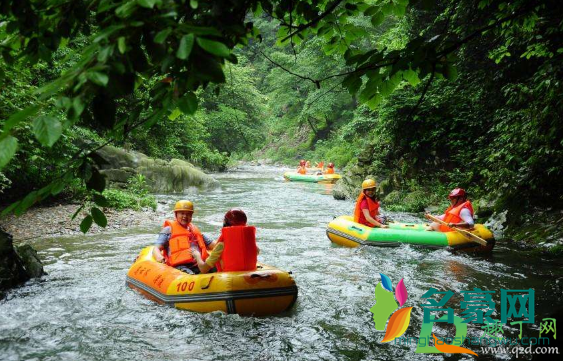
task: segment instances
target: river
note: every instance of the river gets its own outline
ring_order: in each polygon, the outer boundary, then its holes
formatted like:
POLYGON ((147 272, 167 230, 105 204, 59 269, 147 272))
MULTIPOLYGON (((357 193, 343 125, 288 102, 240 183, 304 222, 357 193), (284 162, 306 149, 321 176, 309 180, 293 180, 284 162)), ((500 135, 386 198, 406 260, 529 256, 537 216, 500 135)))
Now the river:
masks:
MULTIPOLYGON (((361 247, 353 249, 332 245, 326 235, 326 225, 334 216, 352 213, 353 202, 335 200, 330 194, 330 185, 282 181, 283 170, 274 167, 246 166, 233 171, 214 175, 220 182, 220 188, 209 191, 191 191, 185 197, 194 201, 196 209, 193 222, 206 234, 217 237, 224 212, 231 207, 239 207, 247 212, 249 223, 256 226, 261 261, 292 272, 299 289, 298 299, 292 310, 282 315, 258 318, 219 313, 199 314, 156 304, 125 286, 125 274, 141 248, 154 242, 159 224, 147 224, 145 228, 125 230, 119 233, 41 239, 33 244, 46 266, 47 276, 9 292, 6 298, 0 301, 0 360, 328 360, 446 359, 442 354, 415 354, 416 347, 379 343, 385 333, 376 330, 369 309, 375 304, 374 291, 382 272, 396 285, 403 278, 409 295, 405 306, 414 306, 407 336, 419 337, 423 313, 421 296, 431 288, 457 292, 448 303, 460 315, 461 291, 477 288, 493 291, 496 304, 495 319, 500 319, 500 289, 535 290, 535 325, 524 327, 525 336, 537 336, 539 321, 561 303, 563 271, 559 262, 531 255, 499 242, 490 256, 475 256, 403 246, 396 248, 361 247)), ((411 214, 388 212, 393 219, 409 222, 421 220, 411 214)), ((163 196, 158 197, 170 210, 178 196, 163 196)), ((434 325, 435 334, 447 334, 448 327, 434 325)), ((515 325, 505 328, 505 336, 519 333, 515 325)), ((470 333, 478 333, 479 326, 470 325, 470 333)), ((473 357, 456 355, 453 359, 469 359, 473 357)), ((478 346, 467 346, 479 354, 478 346)), ((507 359, 507 355, 498 355, 495 359, 507 359)), ((485 360, 492 356, 480 355, 485 360)))

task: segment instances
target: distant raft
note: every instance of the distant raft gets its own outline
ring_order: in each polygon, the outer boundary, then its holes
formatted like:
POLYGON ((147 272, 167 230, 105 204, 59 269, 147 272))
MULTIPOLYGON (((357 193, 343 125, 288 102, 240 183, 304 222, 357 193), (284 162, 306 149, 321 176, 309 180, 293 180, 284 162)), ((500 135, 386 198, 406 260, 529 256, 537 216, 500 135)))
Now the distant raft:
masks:
POLYGON ((126 284, 131 288, 137 290, 146 297, 159 303, 171 305, 177 308, 204 313, 206 312, 221 311, 231 314, 262 316, 277 314, 290 309, 296 301, 298 292, 295 282, 289 273, 267 265, 258 264, 256 271, 226 272, 191 275, 164 264, 156 262, 152 255, 153 247, 145 247, 127 273, 126 284))
POLYGON ((349 247, 357 247, 361 245, 369 245, 385 247, 395 247, 404 244, 410 244, 430 248, 448 248, 454 250, 477 252, 485 252, 490 251, 494 247, 495 241, 492 232, 480 224, 476 224, 474 228, 471 232, 487 241, 487 245, 484 246, 473 242, 457 231, 447 232, 425 231, 426 224, 408 224, 395 222, 391 222, 388 229, 376 228, 368 227, 353 221, 353 217, 349 216, 341 216, 336 218, 327 225, 327 235, 330 240, 337 244, 349 247))
POLYGON ((319 175, 313 174, 300 174, 296 172, 287 172, 283 174, 285 179, 291 181, 311 182, 320 183, 335 183, 339 179, 341 179, 341 175, 337 174, 323 174, 319 175))

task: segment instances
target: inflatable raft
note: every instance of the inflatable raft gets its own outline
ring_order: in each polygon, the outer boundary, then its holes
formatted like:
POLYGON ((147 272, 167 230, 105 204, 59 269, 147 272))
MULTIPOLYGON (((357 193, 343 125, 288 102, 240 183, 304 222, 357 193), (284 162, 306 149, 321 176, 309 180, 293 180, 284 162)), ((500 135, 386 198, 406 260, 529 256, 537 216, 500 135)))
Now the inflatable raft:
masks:
POLYGON ((156 262, 152 254, 153 246, 143 249, 127 273, 126 284, 133 289, 137 290, 148 298, 162 304, 168 304, 180 309, 202 312, 222 311, 226 313, 236 313, 240 315, 248 315, 263 316, 276 314, 290 309, 296 301, 298 292, 296 284, 289 273, 267 265, 258 264, 255 271, 209 273, 208 274, 190 275, 167 265, 156 262))
POLYGON ((320 183, 335 183, 339 179, 341 179, 341 175, 337 174, 323 174, 319 175, 311 174, 300 174, 296 172, 287 172, 283 174, 285 179, 291 181, 311 182, 320 183))
POLYGON ((369 245, 387 247, 399 246, 402 244, 410 244, 430 248, 448 248, 454 250, 475 251, 479 252, 490 251, 494 247, 495 241, 492 233, 487 228, 480 224, 476 224, 474 228, 471 232, 487 241, 487 245, 485 246, 475 243, 462 234, 456 231, 448 232, 425 231, 427 224, 408 224, 395 222, 391 222, 388 229, 376 228, 368 227, 353 221, 353 217, 349 216, 342 216, 336 218, 328 224, 327 231, 328 238, 333 242, 340 245, 351 247, 356 247, 362 245, 369 245))

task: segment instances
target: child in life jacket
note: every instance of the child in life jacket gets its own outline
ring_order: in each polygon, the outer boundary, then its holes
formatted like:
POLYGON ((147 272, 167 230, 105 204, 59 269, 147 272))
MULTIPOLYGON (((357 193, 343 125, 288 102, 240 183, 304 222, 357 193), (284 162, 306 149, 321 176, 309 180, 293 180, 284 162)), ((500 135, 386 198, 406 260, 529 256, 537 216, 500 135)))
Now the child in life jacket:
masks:
POLYGON ((442 225, 436 222, 432 222, 426 230, 431 231, 449 232, 455 230, 449 227, 473 228, 474 224, 474 211, 471 202, 467 199, 467 195, 464 189, 458 188, 454 188, 448 196, 451 205, 446 210, 443 215, 436 217, 447 223, 447 225, 442 225))
POLYGON ((225 215, 220 237, 208 247, 212 250, 205 261, 199 253, 194 252, 200 272, 205 273, 217 271, 219 272, 255 270, 259 249, 256 244, 255 235, 256 227, 247 226, 247 217, 243 210, 237 209, 231 209, 225 215))
POLYGON ((359 196, 358 196, 354 213, 354 221, 361 224, 371 227, 389 228, 389 226, 384 224, 385 222, 379 212, 380 204, 379 200, 376 199, 376 182, 372 179, 366 179, 362 184, 362 191, 359 196))

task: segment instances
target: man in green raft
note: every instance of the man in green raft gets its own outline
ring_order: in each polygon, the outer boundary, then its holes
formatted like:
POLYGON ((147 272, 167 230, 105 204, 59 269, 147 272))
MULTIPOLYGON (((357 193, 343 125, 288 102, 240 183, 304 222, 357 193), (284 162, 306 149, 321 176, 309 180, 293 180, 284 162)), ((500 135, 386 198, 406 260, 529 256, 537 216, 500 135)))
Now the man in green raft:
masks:
MULTIPOLYGON (((442 225, 436 222, 432 222, 426 230, 431 231, 437 231, 446 232, 455 231, 450 227, 472 228, 474 225, 474 211, 471 202, 467 199, 467 195, 464 189, 460 188, 456 188, 448 195, 451 205, 446 210, 443 215, 436 217, 444 221, 448 225, 442 225)), ((429 219, 428 214, 425 214, 426 218, 429 219)))

